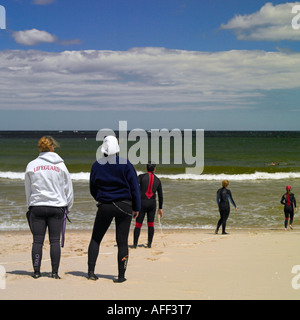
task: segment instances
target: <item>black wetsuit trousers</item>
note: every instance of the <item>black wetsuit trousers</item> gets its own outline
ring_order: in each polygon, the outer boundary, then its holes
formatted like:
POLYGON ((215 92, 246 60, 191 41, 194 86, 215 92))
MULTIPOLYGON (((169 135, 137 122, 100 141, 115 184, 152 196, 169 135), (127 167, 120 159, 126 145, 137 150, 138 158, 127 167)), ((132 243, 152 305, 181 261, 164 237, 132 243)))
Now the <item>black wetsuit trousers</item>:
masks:
POLYGON ((114 217, 115 218, 116 234, 116 240, 118 248, 118 278, 124 278, 128 260, 128 239, 130 227, 132 219, 132 206, 124 202, 114 202, 116 203, 99 204, 97 214, 95 220, 92 236, 89 246, 88 251, 88 270, 94 272, 95 267, 98 255, 99 255, 100 244, 114 217))
POLYGON ((289 219, 290 221, 290 226, 293 222, 294 216, 294 210, 292 205, 286 205, 284 206, 285 222, 284 221, 285 228, 287 228, 288 222, 289 219))
POLYGON ((218 221, 216 230, 217 232, 222 224, 222 233, 225 233, 227 219, 228 219, 230 212, 230 207, 228 205, 224 206, 220 205, 219 207, 220 217, 219 221, 218 221))
POLYGON ((136 219, 136 226, 134 230, 134 245, 137 245, 140 234, 141 227, 143 223, 146 214, 147 214, 148 232, 148 246, 151 246, 153 240, 154 232, 154 224, 156 208, 156 200, 154 199, 142 199, 141 204, 141 210, 137 218, 136 219))
POLYGON ((29 218, 31 230, 33 234, 32 259, 34 271, 40 271, 41 264, 42 258, 42 250, 44 242, 46 231, 48 227, 49 234, 50 249, 50 253, 52 268, 52 272, 58 272, 61 254, 61 250, 60 241, 62 229, 64 214, 64 208, 55 207, 39 206, 35 206, 30 208, 30 218, 29 218))

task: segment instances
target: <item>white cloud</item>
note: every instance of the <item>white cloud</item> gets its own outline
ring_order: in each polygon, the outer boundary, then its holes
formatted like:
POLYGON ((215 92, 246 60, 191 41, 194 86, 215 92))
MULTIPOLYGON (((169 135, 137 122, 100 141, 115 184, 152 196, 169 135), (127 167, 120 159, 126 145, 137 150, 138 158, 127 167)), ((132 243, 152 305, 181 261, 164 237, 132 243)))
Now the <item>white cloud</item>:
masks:
POLYGON ((294 53, 254 51, 200 52, 192 51, 170 50, 162 48, 137 48, 126 51, 77 51, 51 52, 12 50, 0 51, 0 109, 66 110, 204 110, 256 108, 257 99, 261 98, 264 91, 279 89, 292 89, 299 88, 300 54, 294 53))
POLYGON ((257 12, 247 15, 237 15, 226 24, 221 24, 221 29, 225 29, 232 30, 237 36, 239 40, 273 41, 289 40, 296 41, 300 40, 300 32, 292 28, 292 20, 295 15, 291 12, 293 7, 300 4, 300 2, 295 2, 291 3, 287 3, 276 5, 271 4, 273 3, 267 3, 257 12))
POLYGON ((56 36, 53 35, 45 31, 41 31, 36 29, 30 29, 32 30, 18 31, 14 32, 12 35, 16 42, 23 45, 28 45, 28 46, 32 45, 36 45, 42 43, 52 43, 56 41, 57 40, 56 36))

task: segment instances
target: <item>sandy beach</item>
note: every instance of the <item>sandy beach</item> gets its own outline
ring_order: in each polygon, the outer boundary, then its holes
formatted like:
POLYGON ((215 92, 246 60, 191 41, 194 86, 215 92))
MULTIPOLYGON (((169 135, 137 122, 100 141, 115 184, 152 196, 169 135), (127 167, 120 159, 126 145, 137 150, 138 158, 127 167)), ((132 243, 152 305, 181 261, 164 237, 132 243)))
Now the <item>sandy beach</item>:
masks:
POLYGON ((286 231, 279 229, 229 229, 230 235, 215 235, 212 230, 164 230, 162 234, 157 229, 152 248, 145 248, 146 232, 142 230, 140 244, 136 249, 130 248, 129 262, 126 274, 127 281, 118 285, 112 281, 117 276, 117 262, 114 230, 109 230, 104 239, 101 247, 96 269, 99 281, 87 281, 87 252, 91 231, 67 231, 65 248, 63 248, 59 273, 62 280, 56 280, 49 277, 50 268, 49 243, 45 242, 41 272, 43 277, 36 280, 32 279, 31 250, 32 237, 30 232, 0 232, 0 265, 5 268, 6 278, 0 283, 6 287, 0 290, 0 300, 64 299, 103 300, 191 300, 238 299, 246 300, 259 299, 299 299, 300 292, 298 288, 297 273, 292 273, 293 266, 300 265, 300 249, 299 244, 300 230, 286 231))

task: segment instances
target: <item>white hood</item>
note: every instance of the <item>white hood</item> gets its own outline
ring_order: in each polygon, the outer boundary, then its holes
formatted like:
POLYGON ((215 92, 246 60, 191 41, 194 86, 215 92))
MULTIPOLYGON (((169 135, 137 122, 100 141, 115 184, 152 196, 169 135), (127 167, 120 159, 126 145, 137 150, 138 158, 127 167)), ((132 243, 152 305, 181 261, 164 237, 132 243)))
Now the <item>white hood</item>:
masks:
POLYGON ((117 138, 113 136, 108 136, 104 138, 103 143, 101 147, 101 151, 104 155, 109 156, 110 156, 114 155, 120 151, 120 150, 117 138))
POLYGON ((53 164, 65 163, 64 162, 64 161, 59 155, 54 152, 41 152, 38 158, 41 159, 42 159, 53 164))

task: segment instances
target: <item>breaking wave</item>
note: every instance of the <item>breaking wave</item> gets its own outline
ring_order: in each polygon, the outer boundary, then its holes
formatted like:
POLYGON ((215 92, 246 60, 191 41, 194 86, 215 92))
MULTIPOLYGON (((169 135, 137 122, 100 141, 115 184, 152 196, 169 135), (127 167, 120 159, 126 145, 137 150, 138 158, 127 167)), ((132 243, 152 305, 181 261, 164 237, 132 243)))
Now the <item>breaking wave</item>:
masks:
MULTIPOLYGON (((278 172, 274 173, 260 172, 254 172, 256 173, 244 174, 203 174, 199 175, 195 174, 157 174, 158 177, 162 179, 179 180, 187 180, 210 181, 217 181, 227 179, 232 181, 267 180, 299 179, 300 177, 300 172, 278 172)), ((24 180, 25 174, 24 172, 14 172, 8 171, 6 172, 0 172, 0 178, 4 179, 19 180, 24 180)), ((70 173, 71 177, 73 181, 89 181, 90 173, 88 172, 81 172, 79 173, 70 173)), ((139 174, 142 172, 136 172, 139 174)))

